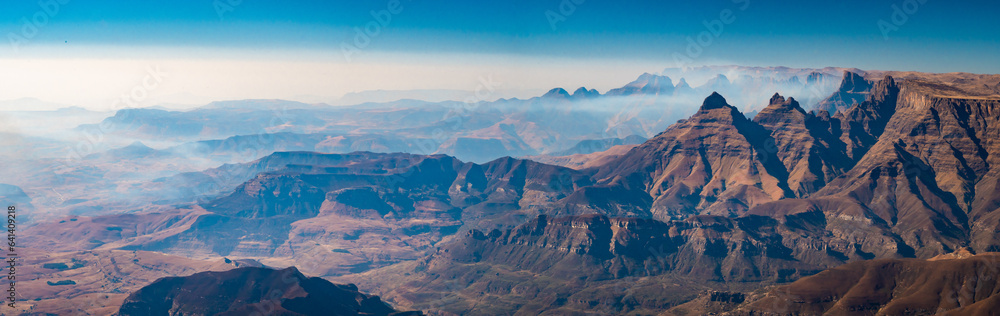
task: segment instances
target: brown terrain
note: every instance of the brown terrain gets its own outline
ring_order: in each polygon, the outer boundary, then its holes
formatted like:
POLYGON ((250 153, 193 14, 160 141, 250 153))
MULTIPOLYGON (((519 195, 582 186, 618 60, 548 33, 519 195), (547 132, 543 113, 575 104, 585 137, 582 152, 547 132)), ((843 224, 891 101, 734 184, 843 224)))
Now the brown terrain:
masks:
MULTIPOLYGON (((309 274, 336 275, 358 272, 422 257, 426 251, 464 226, 479 227, 519 221, 525 216, 537 216, 539 209, 566 196, 576 188, 591 183, 584 174, 571 169, 511 158, 498 160, 485 164, 464 163, 448 156, 361 153, 344 155, 297 152, 275 154, 235 168, 240 170, 226 172, 242 175, 252 171, 260 172, 227 194, 203 203, 158 212, 87 217, 72 217, 34 227, 26 233, 33 246, 53 251, 84 249, 116 249, 158 251, 200 258, 232 257, 258 259, 267 265, 282 266, 296 265, 309 274)), ((210 169, 206 174, 223 172, 210 169)))
POLYGON ((872 80, 866 99, 839 113, 806 112, 792 99, 775 95, 768 106, 750 121, 718 95, 709 96, 696 114, 602 166, 581 171, 593 172, 595 185, 579 188, 551 213, 557 216, 589 213, 649 217, 654 221, 584 217, 540 218, 511 230, 474 231, 418 263, 368 272, 351 280, 371 280, 366 285, 401 306, 432 306, 455 313, 478 312, 492 305, 525 313, 598 310, 643 314, 687 301, 701 293, 716 292, 714 302, 725 301, 729 309, 737 305, 729 293, 751 293, 737 284, 786 282, 856 260, 913 258, 930 259, 967 247, 972 253, 1000 252, 1000 211, 996 204, 998 176, 1000 101, 993 97, 953 95, 960 85, 928 84, 921 78, 900 81, 888 76, 872 80), (676 291, 640 291, 644 295, 606 289, 630 278, 659 279, 655 283, 685 284, 679 280, 703 280, 699 285, 676 291), (601 298, 595 301, 574 299, 579 291, 601 298), (406 284, 402 287, 382 288, 378 284, 406 284), (518 273, 529 273, 533 278, 516 277, 518 273))
MULTIPOLYGON (((636 314, 724 312, 736 309, 747 314, 776 313, 870 312, 888 314, 991 311, 997 290, 993 280, 971 294, 948 288, 970 286, 970 280, 997 279, 995 270, 984 270, 1000 250, 1000 100, 989 89, 1000 76, 869 72, 861 74, 847 73, 839 91, 824 103, 831 110, 805 111, 795 98, 775 94, 752 120, 716 92, 706 98, 697 112, 636 147, 558 159, 569 168, 509 157, 481 164, 464 162, 445 155, 276 153, 250 163, 229 165, 162 181, 198 187, 214 174, 236 174, 214 189, 221 193, 194 205, 160 206, 155 212, 72 218, 36 226, 26 239, 49 251, 156 251, 210 258, 226 257, 256 259, 273 266, 297 266, 307 274, 323 276, 340 283, 352 283, 402 309, 461 314, 636 314), (770 310, 782 292, 797 297, 788 310, 770 310), (978 256, 952 255, 962 249, 978 256), (785 283, 764 294, 763 287, 785 283), (937 277, 920 279, 932 271, 937 277)), ((575 97, 555 90, 548 98, 575 97)), ((496 132, 525 127, 496 126, 496 132)))
POLYGON ((154 252, 117 250, 70 252, 50 252, 31 248, 18 250, 22 257, 17 272, 17 295, 28 300, 18 302, 16 310, 29 315, 111 315, 129 294, 163 277, 189 275, 204 271, 223 271, 255 263, 220 258, 210 261, 196 260, 154 252))
POLYGON ((995 315, 1000 309, 1000 282, 996 279, 1000 271, 1000 254, 993 253, 954 259, 926 260, 912 259, 884 259, 855 262, 831 269, 786 285, 776 287, 760 297, 740 307, 727 315, 963 315, 995 315))

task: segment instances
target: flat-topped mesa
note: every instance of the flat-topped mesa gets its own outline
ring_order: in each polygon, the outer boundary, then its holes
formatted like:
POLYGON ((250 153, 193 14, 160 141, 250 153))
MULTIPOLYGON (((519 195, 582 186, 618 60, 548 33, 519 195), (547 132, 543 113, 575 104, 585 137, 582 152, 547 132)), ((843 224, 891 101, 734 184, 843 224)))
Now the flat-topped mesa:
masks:
POLYGON ((649 95, 668 95, 673 93, 675 88, 672 81, 669 77, 647 73, 644 73, 635 80, 620 88, 610 90, 606 95, 615 96, 622 96, 638 94, 649 95))

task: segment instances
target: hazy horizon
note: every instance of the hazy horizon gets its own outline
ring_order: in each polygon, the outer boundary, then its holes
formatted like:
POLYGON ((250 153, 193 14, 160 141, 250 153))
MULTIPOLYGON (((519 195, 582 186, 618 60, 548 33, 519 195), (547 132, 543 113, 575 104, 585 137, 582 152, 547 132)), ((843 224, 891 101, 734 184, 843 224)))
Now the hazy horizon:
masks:
POLYGON ((740 0, 707 3, 663 2, 651 4, 575 0, 531 2, 424 3, 417 1, 365 1, 346 3, 310 1, 287 4, 274 1, 198 1, 123 3, 93 0, 11 3, 0 26, 9 40, 0 51, 1 101, 28 98, 97 110, 115 110, 115 100, 135 89, 152 71, 163 75, 135 105, 145 107, 163 104, 198 105, 220 100, 277 99, 307 102, 332 102, 346 94, 374 90, 445 90, 474 91, 485 79, 499 83, 490 98, 534 96, 556 86, 571 90, 583 86, 604 91, 624 85, 643 72, 658 73, 666 68, 708 65, 783 66, 798 68, 853 67, 869 70, 1000 73, 998 30, 977 17, 996 15, 997 9, 986 2, 971 2, 958 8, 934 2, 875 3, 851 1, 787 5, 740 0))

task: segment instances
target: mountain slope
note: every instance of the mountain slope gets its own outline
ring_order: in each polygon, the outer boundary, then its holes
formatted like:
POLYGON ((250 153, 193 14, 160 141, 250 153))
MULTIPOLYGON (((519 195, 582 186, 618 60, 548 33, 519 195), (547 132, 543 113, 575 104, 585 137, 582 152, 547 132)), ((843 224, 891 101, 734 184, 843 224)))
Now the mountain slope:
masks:
POLYGON ((753 121, 771 132, 763 148, 774 153, 788 172, 787 184, 796 197, 806 197, 826 185, 829 181, 850 169, 854 165, 844 152, 845 144, 838 138, 839 131, 830 127, 840 124, 823 113, 806 112, 793 97, 787 99, 776 93, 772 98, 769 105, 754 117, 753 121))
POLYGON ((47 223, 28 233, 35 246, 52 250, 105 249, 147 250, 198 256, 231 256, 257 259, 275 266, 307 261, 299 266, 310 273, 329 275, 353 273, 421 257, 437 243, 464 227, 472 228, 517 225, 580 188, 592 184, 589 174, 576 170, 507 157, 484 164, 465 163, 448 156, 360 153, 340 155, 303 152, 274 153, 251 163, 230 165, 171 180, 196 179, 189 186, 211 185, 224 192, 196 205, 185 204, 160 212, 72 218, 56 223, 47 223))
POLYGON ((721 95, 714 93, 706 99, 698 112, 690 118, 680 122, 621 157, 599 168, 595 177, 600 183, 633 191, 644 192, 653 198, 652 204, 648 206, 654 217, 659 219, 682 218, 696 213, 730 215, 739 215, 758 204, 788 197, 792 194, 786 183, 787 171, 777 158, 774 151, 762 148, 770 137, 769 132, 761 126, 745 118, 736 108, 729 105, 721 95))
POLYGON ((845 262, 847 256, 812 240, 823 236, 815 230, 826 225, 821 213, 812 212, 783 217, 778 220, 760 216, 751 216, 734 219, 716 216, 696 216, 683 221, 662 222, 654 220, 586 215, 554 218, 543 216, 512 229, 485 231, 474 230, 444 245, 432 255, 417 261, 392 266, 342 278, 371 289, 396 304, 410 308, 442 310, 449 313, 478 315, 514 312, 536 314, 556 313, 651 314, 691 300, 704 290, 725 290, 746 291, 762 284, 793 280, 845 262))
POLYGON ((905 260, 888 259, 856 262, 837 267, 774 289, 761 298, 746 304, 730 315, 785 315, 790 314, 837 315, 994 315, 1000 308, 1000 284, 996 277, 1000 272, 1000 254, 992 253, 961 259, 949 259, 932 261, 911 259, 905 260))

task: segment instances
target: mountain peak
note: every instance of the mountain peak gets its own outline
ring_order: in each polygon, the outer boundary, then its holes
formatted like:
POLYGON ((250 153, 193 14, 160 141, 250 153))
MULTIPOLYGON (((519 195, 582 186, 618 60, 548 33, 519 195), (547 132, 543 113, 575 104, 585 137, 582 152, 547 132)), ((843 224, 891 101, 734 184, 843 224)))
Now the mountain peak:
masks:
POLYGON ((550 90, 547 93, 542 96, 543 98, 560 97, 567 97, 571 95, 564 89, 562 88, 555 88, 550 90))
POLYGON ((792 97, 786 98, 782 96, 778 93, 775 93, 770 100, 769 104, 762 113, 768 112, 765 116, 773 114, 776 111, 783 113, 788 113, 777 109, 785 109, 797 111, 801 113, 805 114, 805 110, 801 108, 800 104, 792 97))
POLYGON ((867 91, 871 89, 873 83, 865 78, 859 74, 849 71, 844 71, 844 78, 841 84, 840 90, 847 92, 860 92, 867 91))
POLYGON ((731 82, 728 77, 723 74, 718 74, 715 78, 711 79, 711 82, 714 82, 720 84, 731 84, 731 82))
POLYGON ((770 105, 779 104, 785 103, 785 98, 778 93, 776 92, 771 98, 769 103, 770 105))
POLYGON ((676 88, 691 88, 689 84, 686 80, 685 78, 681 78, 678 82, 676 86, 676 88))
POLYGON ((143 143, 140 141, 134 141, 134 142, 122 148, 144 149, 152 149, 143 143))
POLYGON ((600 96, 600 93, 595 89, 588 89, 584 87, 579 88, 573 92, 572 96, 575 97, 579 97, 588 98, 600 96))
POLYGON ((713 92, 712 94, 705 99, 702 106, 701 105, 701 110, 707 110, 728 107, 729 105, 724 97, 717 92, 713 92))

